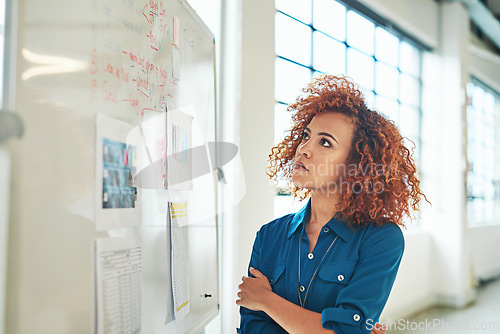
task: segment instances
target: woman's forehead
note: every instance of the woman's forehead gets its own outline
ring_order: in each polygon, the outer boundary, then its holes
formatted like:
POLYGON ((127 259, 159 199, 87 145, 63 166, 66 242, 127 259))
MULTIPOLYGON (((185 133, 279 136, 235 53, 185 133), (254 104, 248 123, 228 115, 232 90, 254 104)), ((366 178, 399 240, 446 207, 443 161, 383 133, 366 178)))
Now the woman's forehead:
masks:
POLYGON ((348 116, 344 114, 337 112, 323 112, 315 115, 308 125, 307 127, 312 131, 323 132, 328 130, 345 132, 348 133, 353 131, 354 125, 352 119, 348 116))

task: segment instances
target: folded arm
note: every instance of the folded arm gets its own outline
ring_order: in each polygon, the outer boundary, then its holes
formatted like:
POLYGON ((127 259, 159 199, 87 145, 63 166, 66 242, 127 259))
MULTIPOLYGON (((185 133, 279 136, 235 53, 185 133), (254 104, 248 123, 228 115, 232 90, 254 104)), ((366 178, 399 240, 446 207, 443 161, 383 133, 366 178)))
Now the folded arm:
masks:
MULTIPOLYGON (((290 333, 361 333, 365 334, 384 333, 375 327, 374 319, 378 319, 391 290, 400 263, 404 248, 404 240, 401 232, 398 227, 393 225, 382 228, 370 236, 364 241, 365 245, 360 250, 360 258, 349 283, 339 294, 333 307, 326 308, 320 313, 307 310, 273 293, 266 277, 259 271, 252 268, 249 273, 255 277, 244 277, 238 295, 239 299, 236 303, 241 306, 240 313, 251 315, 245 319, 264 326, 273 326, 275 329, 254 333, 283 333, 278 326, 290 333), (253 317, 258 314, 257 318, 253 317)), ((258 254, 252 253, 252 259, 258 254)), ((258 265, 257 261, 250 264, 258 265)))

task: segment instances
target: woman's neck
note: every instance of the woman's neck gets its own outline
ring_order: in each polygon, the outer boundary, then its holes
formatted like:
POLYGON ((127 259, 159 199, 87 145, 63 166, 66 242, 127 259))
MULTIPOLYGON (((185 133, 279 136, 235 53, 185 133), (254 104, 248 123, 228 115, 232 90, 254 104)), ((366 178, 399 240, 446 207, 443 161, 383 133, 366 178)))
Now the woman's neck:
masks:
POLYGON ((340 196, 337 194, 328 194, 328 196, 315 192, 311 192, 311 207, 310 218, 308 224, 312 227, 320 228, 328 222, 334 215, 338 210, 335 208, 340 201, 340 196))

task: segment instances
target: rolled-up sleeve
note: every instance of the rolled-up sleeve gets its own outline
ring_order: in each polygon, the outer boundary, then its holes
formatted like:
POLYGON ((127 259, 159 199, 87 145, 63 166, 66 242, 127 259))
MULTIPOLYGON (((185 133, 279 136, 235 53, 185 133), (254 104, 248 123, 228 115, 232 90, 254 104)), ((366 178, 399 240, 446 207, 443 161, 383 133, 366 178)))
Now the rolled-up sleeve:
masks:
POLYGON ((322 314, 322 324, 324 328, 333 330, 336 334, 349 333, 370 333, 379 318, 388 298, 397 274, 404 250, 404 238, 401 230, 396 224, 390 223, 375 228, 366 235, 359 250, 359 259, 351 278, 346 287, 342 289, 339 293, 334 307, 323 309, 322 314))
MULTIPOLYGON (((244 307, 240 307, 240 324, 239 333, 248 334, 275 334, 288 333, 280 326, 270 317, 264 311, 253 311, 244 307)), ((258 231, 253 246, 249 267, 250 267, 260 270, 259 260, 261 249, 260 234, 258 231)), ((248 276, 252 276, 251 275, 248 270, 248 276)))

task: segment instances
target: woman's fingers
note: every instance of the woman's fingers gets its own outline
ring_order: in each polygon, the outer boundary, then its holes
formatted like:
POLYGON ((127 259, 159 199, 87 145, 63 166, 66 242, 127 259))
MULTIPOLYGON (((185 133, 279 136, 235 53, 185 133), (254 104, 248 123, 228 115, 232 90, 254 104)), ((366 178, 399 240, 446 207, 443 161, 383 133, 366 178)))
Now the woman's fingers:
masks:
POLYGON ((386 332, 386 326, 382 324, 378 323, 376 323, 371 333, 372 334, 385 334, 386 332))
POLYGON ((257 278, 264 277, 265 277, 260 271, 252 267, 250 267, 249 270, 251 274, 257 278))

